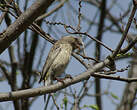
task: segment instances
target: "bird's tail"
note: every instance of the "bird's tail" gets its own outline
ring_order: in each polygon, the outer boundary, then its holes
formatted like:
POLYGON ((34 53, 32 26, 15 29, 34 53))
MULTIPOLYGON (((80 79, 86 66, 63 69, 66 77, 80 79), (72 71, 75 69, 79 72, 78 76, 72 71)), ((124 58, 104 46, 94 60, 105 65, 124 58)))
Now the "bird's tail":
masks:
MULTIPOLYGON (((52 84, 52 80, 51 77, 48 77, 44 82, 44 86, 48 86, 52 84)), ((46 101, 46 93, 44 96, 44 101, 46 101)))
POLYGON ((52 81, 51 77, 48 77, 44 82, 44 86, 48 86, 52 84, 52 81))

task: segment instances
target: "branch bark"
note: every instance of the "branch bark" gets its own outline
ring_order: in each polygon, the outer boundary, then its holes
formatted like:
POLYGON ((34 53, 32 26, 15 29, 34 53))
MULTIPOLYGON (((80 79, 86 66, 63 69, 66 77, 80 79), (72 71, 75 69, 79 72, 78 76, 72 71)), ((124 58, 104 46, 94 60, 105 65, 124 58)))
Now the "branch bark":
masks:
POLYGON ((7 101, 18 100, 16 99, 27 98, 37 96, 50 93, 55 92, 62 89, 67 87, 73 84, 80 82, 84 80, 88 80, 90 77, 90 76, 102 78, 115 80, 129 82, 133 82, 137 81, 137 77, 136 79, 134 78, 128 79, 130 78, 125 79, 127 78, 122 78, 113 76, 105 75, 94 73, 98 70, 104 67, 110 63, 112 62, 108 59, 105 59, 104 62, 101 62, 95 65, 94 66, 93 68, 88 70, 87 72, 82 73, 79 75, 78 75, 72 79, 68 79, 64 80, 64 83, 59 82, 53 85, 47 87, 47 86, 40 87, 38 88, 34 88, 30 89, 22 90, 11 92, 4 93, 0 93, 0 102, 7 101))
MULTIPOLYGON (((133 109, 133 105, 135 104, 133 104, 136 97, 137 89, 137 82, 135 82, 127 84, 123 93, 124 93, 120 104, 117 108, 117 110, 132 110, 133 109)), ((131 71, 129 71, 129 75, 130 79, 132 76, 133 78, 137 77, 137 53, 133 58, 131 69, 131 71)))
POLYGON ((36 18, 41 15, 41 13, 45 11, 51 4, 54 0, 37 0, 36 2, 32 4, 32 6, 25 11, 25 12, 20 15, 16 21, 12 24, 2 33, 1 32, 0 39, 0 54, 7 48, 8 48, 11 43, 18 38, 21 33, 30 25, 31 25, 36 18))
POLYGON ((43 95, 41 94, 56 92, 58 90, 62 89, 76 83, 80 82, 80 81, 89 79, 92 74, 99 69, 103 68, 106 65, 110 63, 111 62, 107 59, 105 60, 104 61, 104 62, 99 63, 94 66, 93 69, 89 69, 88 71, 81 74, 77 76, 72 79, 66 79, 64 82, 64 83, 59 82, 59 83, 53 85, 46 87, 48 86, 37 88, 35 88, 23 90, 13 92, 5 93, 0 93, 0 99, 1 103, 3 101, 7 101, 16 100, 22 98, 35 97, 33 96, 43 95))

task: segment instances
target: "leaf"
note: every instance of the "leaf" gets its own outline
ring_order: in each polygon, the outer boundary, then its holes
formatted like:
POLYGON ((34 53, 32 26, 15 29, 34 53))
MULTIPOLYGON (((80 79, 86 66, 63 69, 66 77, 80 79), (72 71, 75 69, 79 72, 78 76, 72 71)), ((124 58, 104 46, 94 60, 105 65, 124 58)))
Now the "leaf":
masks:
POLYGON ((115 99, 119 100, 119 97, 115 95, 115 94, 111 92, 110 95, 115 99))
POLYGON ((84 108, 92 108, 94 110, 99 110, 99 107, 96 105, 84 105, 84 108))
POLYGON ((21 72, 18 71, 16 71, 16 75, 17 75, 21 72))
POLYGON ((90 105, 89 107, 95 110, 99 110, 99 107, 96 105, 90 105))
POLYGON ((68 102, 68 98, 66 97, 64 97, 63 102, 65 106, 66 106, 68 102))
POLYGON ((129 56, 131 56, 131 53, 124 53, 126 54, 121 53, 116 55, 118 56, 117 57, 129 56))

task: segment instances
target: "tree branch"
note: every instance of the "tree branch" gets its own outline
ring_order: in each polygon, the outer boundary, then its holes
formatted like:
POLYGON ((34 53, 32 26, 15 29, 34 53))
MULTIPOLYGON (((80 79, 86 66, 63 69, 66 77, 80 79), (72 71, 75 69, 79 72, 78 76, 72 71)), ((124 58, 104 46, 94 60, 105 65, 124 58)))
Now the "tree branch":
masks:
POLYGON ((32 24, 33 21, 39 16, 40 16, 43 11, 45 11, 54 0, 40 0, 36 1, 36 2, 32 4, 32 6, 25 11, 25 12, 20 15, 16 21, 7 28, 4 32, 0 34, 0 53, 1 53, 7 48, 8 48, 11 43, 18 38, 19 35, 31 24, 32 24))
POLYGON ((64 83, 59 82, 53 85, 47 87, 47 86, 36 88, 29 89, 17 91, 4 93, 0 93, 0 102, 5 101, 9 101, 16 100, 21 98, 25 98, 37 96, 42 95, 48 93, 56 92, 57 91, 67 87, 73 84, 80 82, 80 81, 89 79, 91 75, 92 76, 101 78, 110 79, 129 82, 137 81, 137 78, 121 78, 118 76, 112 76, 94 73, 95 72, 111 62, 107 59, 105 60, 103 61, 105 62, 101 62, 95 65, 94 66, 93 68, 88 70, 87 72, 81 73, 81 74, 76 76, 72 79, 68 79, 64 80, 64 83))

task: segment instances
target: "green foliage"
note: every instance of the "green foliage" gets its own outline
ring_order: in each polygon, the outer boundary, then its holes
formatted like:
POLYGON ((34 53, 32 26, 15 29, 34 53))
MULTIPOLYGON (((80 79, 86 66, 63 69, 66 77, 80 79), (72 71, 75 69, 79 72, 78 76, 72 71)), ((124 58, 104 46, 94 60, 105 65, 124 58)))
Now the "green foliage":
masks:
POLYGON ((62 101, 62 104, 60 105, 61 107, 62 110, 63 108, 63 104, 65 107, 66 108, 67 108, 68 100, 68 99, 65 95, 62 101))
POLYGON ((117 54, 117 57, 122 57, 127 56, 131 56, 132 53, 126 53, 124 54, 117 54))
POLYGON ((81 108, 91 108, 93 110, 99 110, 99 107, 96 105, 85 105, 81 108))
POLYGON ((111 92, 110 94, 114 99, 119 100, 119 97, 115 94, 111 92))
POLYGON ((67 106, 68 102, 68 98, 65 96, 63 100, 64 105, 67 106))

